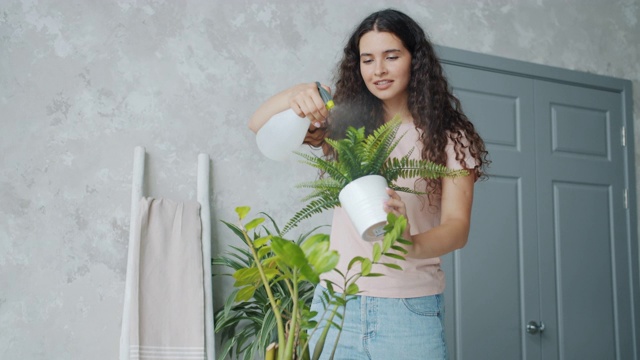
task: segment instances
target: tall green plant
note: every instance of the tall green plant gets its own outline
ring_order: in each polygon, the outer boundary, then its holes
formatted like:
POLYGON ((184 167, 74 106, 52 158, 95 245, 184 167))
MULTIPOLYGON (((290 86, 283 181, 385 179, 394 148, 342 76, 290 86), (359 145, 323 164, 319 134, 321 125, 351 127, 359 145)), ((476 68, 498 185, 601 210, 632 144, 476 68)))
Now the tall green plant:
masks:
MULTIPOLYGON (((225 301, 224 306, 217 310, 215 314, 215 331, 221 335, 221 349, 219 353, 219 360, 224 359, 228 356, 239 359, 252 360, 263 354, 265 350, 277 337, 275 316, 269 302, 269 298, 264 287, 257 288, 252 298, 244 301, 235 301, 241 288, 236 287, 225 301)), ((254 267, 254 259, 250 250, 245 246, 236 246, 232 245, 229 250, 213 259, 211 264, 226 269, 221 271, 231 271, 231 274, 216 273, 216 275, 229 276, 242 269, 254 267)), ((292 299, 283 281, 273 283, 272 292, 284 314, 290 314, 293 308, 292 299)), ((253 233, 252 242, 266 235, 280 232, 276 223, 267 213, 260 213, 268 220, 253 233)), ((299 299, 308 307, 312 299, 314 288, 313 283, 304 282, 299 285, 299 299)), ((241 245, 245 243, 244 235, 238 226, 224 222, 237 237, 241 245)), ((300 245, 321 227, 317 227, 297 237, 296 244, 300 245)), ((261 261, 265 259, 273 254, 262 254, 261 261)))
MULTIPOLYGON (((277 360, 318 359, 323 349, 329 327, 334 326, 341 330, 341 324, 344 318, 344 305, 360 292, 356 282, 362 276, 382 276, 371 271, 373 265, 378 264, 400 270, 397 264, 383 262, 387 256, 397 259, 404 259, 405 249, 395 244, 399 242, 408 245, 408 241, 400 238, 407 224, 405 218, 389 215, 383 241, 375 244, 371 258, 358 257, 351 260, 346 273, 339 272, 335 267, 338 261, 338 253, 329 249, 329 235, 307 233, 297 241, 286 240, 278 234, 277 226, 269 216, 276 230, 272 232, 262 225, 266 219, 259 217, 243 223, 250 209, 246 207, 236 208, 239 220, 238 225, 224 222, 245 244, 246 248, 233 247, 235 253, 217 259, 214 264, 232 267, 236 290, 227 300, 224 308, 218 311, 216 317, 216 331, 223 331, 223 349, 220 360, 235 351, 237 357, 248 359, 254 358, 256 352, 264 351, 275 330, 277 347, 277 360), (309 302, 313 288, 320 282, 320 275, 329 271, 338 271, 344 280, 342 284, 326 282, 329 293, 323 300, 326 309, 318 322, 311 320, 318 314, 310 311, 309 302), (308 348, 309 335, 320 330, 318 345, 313 355, 309 355, 308 348), (260 227, 265 230, 265 235, 260 231, 260 227)), ((333 346, 333 352, 337 345, 337 339, 333 346)))
POLYGON ((418 177, 432 179, 467 175, 466 170, 451 170, 445 166, 421 159, 410 159, 412 151, 400 158, 390 158, 391 154, 404 135, 396 136, 401 123, 400 117, 396 117, 384 124, 369 135, 365 137, 365 127, 358 128, 350 127, 346 130, 345 137, 341 140, 326 139, 327 143, 334 149, 337 155, 334 160, 327 160, 322 157, 300 152, 295 153, 302 158, 301 162, 318 169, 324 176, 314 181, 301 183, 298 187, 312 190, 310 194, 302 200, 308 203, 293 216, 283 229, 284 234, 299 224, 299 222, 327 210, 340 206, 339 194, 342 189, 351 182, 361 177, 369 175, 381 175, 386 179, 390 188, 399 191, 416 194, 425 194, 410 188, 402 187, 395 184, 398 179, 418 177))

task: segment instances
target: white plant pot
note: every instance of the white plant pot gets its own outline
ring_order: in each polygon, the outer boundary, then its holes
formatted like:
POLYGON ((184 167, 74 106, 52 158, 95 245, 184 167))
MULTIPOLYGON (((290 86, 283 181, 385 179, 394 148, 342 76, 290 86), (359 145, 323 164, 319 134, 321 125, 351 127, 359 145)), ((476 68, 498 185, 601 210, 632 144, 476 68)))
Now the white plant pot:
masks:
POLYGON ((387 219, 387 215, 383 208, 384 203, 389 197, 386 191, 388 184, 384 177, 377 175, 369 175, 357 179, 348 184, 339 194, 339 199, 342 207, 344 208, 356 229, 363 239, 369 241, 374 241, 382 239, 384 234, 383 228, 386 224, 387 219))

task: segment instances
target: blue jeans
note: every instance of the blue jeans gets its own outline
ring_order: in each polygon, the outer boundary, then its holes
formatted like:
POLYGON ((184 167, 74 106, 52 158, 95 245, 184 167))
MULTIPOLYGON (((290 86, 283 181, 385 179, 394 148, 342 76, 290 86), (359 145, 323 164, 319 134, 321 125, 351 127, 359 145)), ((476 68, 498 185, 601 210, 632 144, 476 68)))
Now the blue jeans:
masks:
MULTIPOLYGON (((359 296, 347 303, 343 328, 335 355, 334 360, 415 360, 444 360, 448 359, 444 328, 444 309, 443 294, 422 297, 401 299, 359 296)), ((321 359, 329 359, 339 330, 332 326, 326 339, 321 359)), ((320 319, 324 311, 320 294, 327 290, 323 287, 317 285, 310 310, 319 312, 315 320, 320 319)), ((311 337, 310 350, 312 354, 325 322, 311 337)), ((340 323, 340 319, 336 317, 333 322, 340 323)))

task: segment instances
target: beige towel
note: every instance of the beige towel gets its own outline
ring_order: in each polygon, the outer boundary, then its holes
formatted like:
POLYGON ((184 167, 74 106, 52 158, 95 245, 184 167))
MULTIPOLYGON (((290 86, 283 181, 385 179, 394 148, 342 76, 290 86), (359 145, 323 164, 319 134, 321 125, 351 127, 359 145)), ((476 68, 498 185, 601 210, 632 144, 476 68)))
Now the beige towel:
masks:
POLYGON ((200 211, 200 204, 194 201, 181 203, 165 199, 142 198, 140 205, 139 232, 140 240, 132 250, 139 252, 139 263, 127 270, 134 272, 132 288, 130 326, 130 359, 151 360, 205 359, 203 274, 200 211))

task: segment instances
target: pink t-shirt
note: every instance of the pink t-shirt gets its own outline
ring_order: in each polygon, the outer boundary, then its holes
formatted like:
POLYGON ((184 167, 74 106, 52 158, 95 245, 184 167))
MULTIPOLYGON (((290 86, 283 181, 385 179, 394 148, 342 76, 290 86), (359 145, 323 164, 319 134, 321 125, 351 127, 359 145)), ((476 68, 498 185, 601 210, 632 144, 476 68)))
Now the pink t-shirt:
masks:
MULTIPOLYGON (((374 265, 372 272, 381 273, 385 275, 381 277, 363 277, 358 279, 357 283, 363 295, 390 298, 408 298, 432 295, 442 293, 445 285, 445 276, 440 267, 440 258, 422 259, 408 258, 404 261, 382 257, 381 262, 395 263, 402 267, 402 271, 395 270, 381 265, 374 265)), ((343 208, 339 207, 334 209, 331 233, 331 248, 337 251, 340 255, 340 260, 337 267, 342 273, 346 273, 349 262, 356 256, 371 258, 374 243, 363 240, 355 229, 343 208)), ((440 204, 438 199, 431 205, 426 195, 420 196, 401 192, 397 192, 405 204, 412 235, 423 233, 440 224, 440 204)), ((390 157, 400 158, 413 149, 411 157, 417 159, 421 157, 422 144, 419 140, 419 132, 412 123, 402 123, 397 136, 404 135, 397 147, 393 151, 390 157)), ((422 180, 415 178, 399 179, 396 184, 403 187, 407 187, 422 191, 426 189, 426 183, 422 180)), ((446 147, 447 157, 447 167, 454 169, 462 169, 462 165, 456 160, 452 142, 446 147)), ((335 271, 322 275, 323 279, 329 280, 342 286, 344 280, 335 271)), ((470 166, 475 165, 475 161, 467 152, 466 163, 470 166)))

